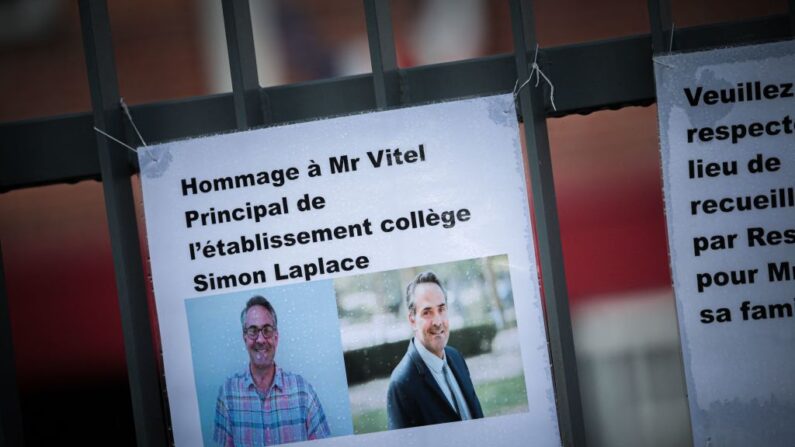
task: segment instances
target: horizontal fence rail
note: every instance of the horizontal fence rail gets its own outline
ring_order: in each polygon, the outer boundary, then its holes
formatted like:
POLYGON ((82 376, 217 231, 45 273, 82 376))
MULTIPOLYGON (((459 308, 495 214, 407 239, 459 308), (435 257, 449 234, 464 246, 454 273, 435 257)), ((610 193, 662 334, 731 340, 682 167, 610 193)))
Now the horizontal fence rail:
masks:
MULTIPOLYGON (((541 49, 539 56, 540 65, 554 83, 557 112, 546 104, 546 116, 551 117, 589 113, 605 109, 651 105, 655 99, 652 63, 652 39, 649 34, 541 49)), ((27 187, 100 178, 91 112, 53 117, 0 124, 0 192, 27 187)), ((512 91, 516 80, 516 69, 513 55, 499 55, 469 60, 397 70, 402 87, 400 102, 403 106, 512 91)), ((263 88, 259 92, 270 109, 269 124, 279 124, 369 111, 377 109, 371 74, 263 88)), ((131 106, 137 126, 150 143, 231 131, 238 128, 233 93, 223 94, 131 106)), ((788 38, 792 33, 788 14, 734 23, 679 29, 675 31, 676 49, 681 51, 788 38)), ((137 163, 133 155, 129 154, 130 163, 137 163)))

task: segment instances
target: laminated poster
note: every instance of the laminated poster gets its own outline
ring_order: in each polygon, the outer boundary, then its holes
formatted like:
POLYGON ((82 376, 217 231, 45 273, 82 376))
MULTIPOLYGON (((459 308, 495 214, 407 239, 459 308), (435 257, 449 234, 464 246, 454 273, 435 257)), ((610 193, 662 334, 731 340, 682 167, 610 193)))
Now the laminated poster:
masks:
POLYGON ((313 446, 515 446, 529 441, 541 446, 561 445, 539 287, 522 154, 513 97, 500 95, 286 125, 160 144, 139 149, 146 228, 174 439, 177 446, 270 445, 307 441, 313 446))
POLYGON ((670 255, 694 442, 695 446, 792 446, 795 434, 795 236, 795 41, 674 55, 655 58, 659 122, 670 255))

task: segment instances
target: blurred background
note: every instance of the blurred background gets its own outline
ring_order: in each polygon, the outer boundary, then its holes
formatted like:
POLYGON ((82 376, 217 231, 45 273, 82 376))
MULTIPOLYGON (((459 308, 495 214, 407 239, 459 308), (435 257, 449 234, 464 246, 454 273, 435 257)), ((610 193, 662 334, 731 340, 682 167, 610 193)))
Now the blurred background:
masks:
POLYGON ((507 256, 499 256, 340 278, 334 280, 340 324, 341 337, 355 434, 387 430, 386 398, 390 375, 407 351, 409 341, 413 335, 407 316, 408 310, 405 301, 405 288, 420 272, 433 271, 442 282, 447 294, 450 336, 448 343, 464 356, 485 417, 528 411, 528 405, 507 256))
MULTIPOLYGON (((655 107, 651 105, 548 120, 566 274, 570 296, 586 426, 590 446, 660 446, 689 444, 689 429, 667 252, 655 107)), ((120 321, 101 185, 93 180, 76 183, 25 189, 0 194, 0 232, 25 436, 30 445, 78 438, 82 444, 135 444, 120 321), (86 439, 85 414, 92 414, 94 440, 86 439)), ((121 95, 130 105, 231 91, 220 2, 216 0, 108 0, 121 95)), ((67 0, 0 0, 0 119, 1 123, 91 110, 76 2, 67 0)), ((361 0, 251 0, 252 18, 261 86, 268 86, 370 72, 361 0)), ((512 52, 508 4, 501 0, 392 0, 392 15, 399 65, 405 67, 512 52)), ((540 0, 535 2, 537 38, 544 48, 650 32, 645 0, 540 0)), ((672 0, 675 28, 731 21, 787 12, 787 0, 672 0)))

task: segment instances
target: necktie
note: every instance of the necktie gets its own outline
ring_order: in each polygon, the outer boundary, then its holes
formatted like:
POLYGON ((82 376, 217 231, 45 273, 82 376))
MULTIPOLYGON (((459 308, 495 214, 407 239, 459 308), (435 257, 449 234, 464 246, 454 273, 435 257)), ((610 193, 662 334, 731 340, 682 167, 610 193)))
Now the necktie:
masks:
POLYGON ((447 364, 444 364, 442 370, 446 382, 452 399, 453 407, 460 416, 461 413, 458 401, 452 382, 454 380, 451 376, 451 373, 447 364))

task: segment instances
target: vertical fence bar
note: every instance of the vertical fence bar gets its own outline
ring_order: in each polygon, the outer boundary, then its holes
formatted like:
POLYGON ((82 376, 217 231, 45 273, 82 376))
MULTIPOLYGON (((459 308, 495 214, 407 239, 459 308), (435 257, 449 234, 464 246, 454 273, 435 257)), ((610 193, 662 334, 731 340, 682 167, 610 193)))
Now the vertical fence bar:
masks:
POLYGON ((0 402, 0 446, 19 447, 23 445, 23 433, 21 412, 15 366, 8 295, 6 288, 2 252, 2 248, 0 245, 0 360, 0 394, 2 398, 0 402))
MULTIPOLYGON (((674 33, 671 7, 670 0, 648 0, 648 11, 651 29, 653 44, 653 55, 658 55, 669 53, 672 49, 672 34, 674 33)), ((677 349, 677 360, 682 367, 679 378, 685 390, 685 395, 687 418, 687 426, 690 433, 690 438, 692 442, 692 421, 690 411, 690 406, 687 397, 687 387, 684 368, 684 361, 682 349, 677 349)), ((681 348, 680 332, 678 328, 680 323, 677 317, 677 341, 681 348)))
MULTIPOLYGON (((130 177, 132 172, 124 149, 98 134, 96 138, 115 273, 137 442, 141 446, 166 446, 167 440, 157 367, 147 303, 144 275, 130 177)), ((118 87, 108 12, 106 1, 94 0, 80 0, 79 5, 84 48, 95 126, 113 135, 121 135, 123 130, 118 87)))
POLYGON ((223 0, 222 5, 232 84, 236 122, 239 130, 245 130, 265 123, 266 114, 263 109, 263 102, 261 97, 257 69, 250 8, 248 0, 223 0))
POLYGON ((364 0, 365 16, 371 62, 376 103, 376 109, 381 110, 400 103, 400 93, 399 77, 389 4, 389 0, 364 0))
POLYGON ((649 16, 651 30, 653 53, 660 54, 669 51, 671 41, 672 25, 672 16, 670 2, 669 0, 647 0, 647 5, 649 16))
POLYGON ((790 26, 791 36, 795 38, 795 0, 789 0, 788 5, 788 9, 790 21, 790 26))
MULTIPOLYGON (((519 91, 520 110, 523 117, 538 242, 546 308, 553 374, 557 399, 558 416, 563 444, 567 446, 585 446, 585 432, 570 315, 560 236, 553 176, 542 90, 531 83, 519 91)), ((531 2, 527 0, 510 0, 511 15, 517 75, 520 84, 529 78, 528 49, 536 50, 535 23, 531 2)))

